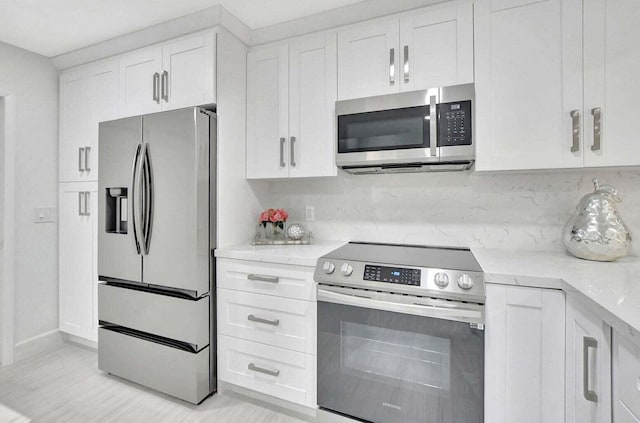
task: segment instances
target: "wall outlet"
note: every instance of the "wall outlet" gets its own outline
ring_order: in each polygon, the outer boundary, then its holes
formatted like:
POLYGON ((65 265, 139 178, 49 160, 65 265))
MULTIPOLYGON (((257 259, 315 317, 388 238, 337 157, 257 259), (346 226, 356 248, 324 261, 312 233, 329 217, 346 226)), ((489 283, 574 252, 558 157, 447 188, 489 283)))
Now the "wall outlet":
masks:
POLYGON ((308 221, 314 221, 315 219, 315 211, 313 206, 306 206, 305 211, 305 220, 308 221))
POLYGON ((36 208, 34 211, 34 223, 50 223, 55 221, 55 208, 51 207, 45 207, 43 208, 36 208))

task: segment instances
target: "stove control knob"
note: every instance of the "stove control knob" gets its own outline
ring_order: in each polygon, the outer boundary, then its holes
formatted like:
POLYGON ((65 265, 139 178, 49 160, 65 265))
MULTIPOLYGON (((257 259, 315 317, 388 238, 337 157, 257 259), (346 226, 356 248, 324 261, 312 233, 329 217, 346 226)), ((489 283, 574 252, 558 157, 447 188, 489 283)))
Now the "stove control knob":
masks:
POLYGON ((474 282, 473 281, 468 274, 462 274, 462 275, 458 277, 458 286, 464 290, 468 290, 472 288, 474 286, 474 282))
POLYGON ((350 276, 353 272, 353 268, 350 264, 346 263, 344 263, 341 267, 341 271, 344 276, 350 276))
POLYGON ((449 278, 447 274, 445 273, 439 272, 434 275, 434 281, 436 285, 440 288, 445 288, 449 283, 449 278))
POLYGON ((323 270, 325 274, 331 274, 333 273, 335 269, 335 265, 331 262, 326 260, 323 266, 323 270))

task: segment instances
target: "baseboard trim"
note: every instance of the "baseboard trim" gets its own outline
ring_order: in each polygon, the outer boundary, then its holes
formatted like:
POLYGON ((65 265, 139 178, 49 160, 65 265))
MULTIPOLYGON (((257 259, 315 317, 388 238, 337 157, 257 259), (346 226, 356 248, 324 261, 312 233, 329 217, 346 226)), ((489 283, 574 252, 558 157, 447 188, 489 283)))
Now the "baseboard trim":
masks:
POLYGON ((63 341, 61 333, 58 329, 55 329, 30 338, 15 344, 14 353, 14 357, 16 362, 34 355, 41 352, 52 350, 61 345, 62 345, 63 341))
POLYGON ((73 335, 61 332, 61 337, 64 343, 68 343, 83 347, 90 350, 97 351, 98 347, 98 343, 90 340, 73 335))

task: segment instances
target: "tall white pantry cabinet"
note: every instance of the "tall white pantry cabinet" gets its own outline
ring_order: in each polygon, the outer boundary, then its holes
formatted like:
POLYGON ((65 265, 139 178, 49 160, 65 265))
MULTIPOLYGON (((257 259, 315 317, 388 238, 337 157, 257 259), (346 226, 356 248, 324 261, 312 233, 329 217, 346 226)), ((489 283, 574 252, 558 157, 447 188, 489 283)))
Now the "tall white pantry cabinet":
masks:
POLYGON ((59 185, 59 327, 62 332, 97 343, 97 296, 98 274, 97 263, 98 205, 98 122, 152 112, 215 103, 216 31, 212 29, 192 34, 110 58, 63 71, 60 76, 59 185))

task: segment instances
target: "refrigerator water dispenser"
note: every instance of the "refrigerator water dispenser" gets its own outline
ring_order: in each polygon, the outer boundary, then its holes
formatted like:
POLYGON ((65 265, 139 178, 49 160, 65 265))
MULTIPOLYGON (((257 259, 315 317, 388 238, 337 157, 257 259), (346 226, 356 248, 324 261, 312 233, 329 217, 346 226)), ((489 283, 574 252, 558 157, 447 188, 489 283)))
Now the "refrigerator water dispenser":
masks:
POLYGON ((127 187, 110 187, 106 189, 105 217, 106 227, 105 229, 107 233, 127 234, 127 213, 128 209, 127 192, 127 187))

